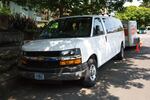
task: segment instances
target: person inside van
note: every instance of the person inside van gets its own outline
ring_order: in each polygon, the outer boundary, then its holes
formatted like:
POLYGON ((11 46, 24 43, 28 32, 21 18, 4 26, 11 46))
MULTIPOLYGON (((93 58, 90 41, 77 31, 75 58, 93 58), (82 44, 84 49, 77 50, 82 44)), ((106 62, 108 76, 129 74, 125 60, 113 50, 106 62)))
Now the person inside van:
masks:
POLYGON ((77 34, 79 34, 81 36, 88 36, 90 32, 90 24, 87 22, 80 22, 78 25, 78 29, 76 33, 77 34))

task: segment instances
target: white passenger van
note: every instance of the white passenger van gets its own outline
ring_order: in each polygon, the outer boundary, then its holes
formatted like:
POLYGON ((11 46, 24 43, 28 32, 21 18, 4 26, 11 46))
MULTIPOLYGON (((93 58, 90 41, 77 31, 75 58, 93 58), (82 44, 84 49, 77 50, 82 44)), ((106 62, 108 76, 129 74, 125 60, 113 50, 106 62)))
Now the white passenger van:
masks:
POLYGON ((22 55, 18 69, 20 70, 20 75, 27 78, 38 80, 81 80, 85 86, 91 86, 95 85, 97 76, 97 69, 105 63, 112 58, 116 56, 120 59, 123 59, 124 53, 125 44, 125 40, 123 28, 122 24, 120 20, 113 17, 106 16, 92 15, 88 15, 84 16, 77 16, 65 17, 51 21, 43 31, 41 34, 39 39, 35 40, 25 43, 22 47, 22 55))

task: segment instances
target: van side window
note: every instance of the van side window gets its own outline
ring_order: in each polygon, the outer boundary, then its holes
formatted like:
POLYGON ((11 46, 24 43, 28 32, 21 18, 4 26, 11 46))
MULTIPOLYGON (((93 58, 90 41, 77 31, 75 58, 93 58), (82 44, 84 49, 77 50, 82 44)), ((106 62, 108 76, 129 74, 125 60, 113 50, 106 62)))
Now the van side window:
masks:
POLYGON ((102 35, 104 34, 104 31, 100 18, 95 18, 94 21, 93 34, 93 36, 102 35))
POLYGON ((104 24, 106 28, 107 33, 112 33, 116 32, 123 31, 123 27, 121 22, 118 20, 117 19, 108 17, 109 18, 103 18, 104 24))
POLYGON ((109 17, 106 18, 103 18, 104 24, 106 28, 107 33, 112 33, 114 31, 113 28, 113 24, 112 19, 111 21, 109 17))

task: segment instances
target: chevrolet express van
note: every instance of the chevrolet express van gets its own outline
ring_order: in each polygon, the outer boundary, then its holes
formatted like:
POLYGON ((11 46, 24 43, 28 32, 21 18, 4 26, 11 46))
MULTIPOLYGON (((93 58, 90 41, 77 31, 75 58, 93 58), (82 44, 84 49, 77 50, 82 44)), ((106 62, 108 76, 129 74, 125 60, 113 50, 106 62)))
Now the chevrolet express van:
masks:
POLYGON ((82 83, 86 86, 94 86, 96 82, 97 76, 97 68, 98 68, 116 55, 118 59, 123 59, 124 55, 125 40, 123 28, 122 24, 120 20, 113 17, 106 16, 92 15, 87 15, 85 16, 77 16, 65 17, 54 20, 49 23, 40 35, 39 39, 35 40, 25 43, 22 47, 22 55, 20 61, 19 67, 20 75, 26 78, 37 80, 82 80, 82 83))

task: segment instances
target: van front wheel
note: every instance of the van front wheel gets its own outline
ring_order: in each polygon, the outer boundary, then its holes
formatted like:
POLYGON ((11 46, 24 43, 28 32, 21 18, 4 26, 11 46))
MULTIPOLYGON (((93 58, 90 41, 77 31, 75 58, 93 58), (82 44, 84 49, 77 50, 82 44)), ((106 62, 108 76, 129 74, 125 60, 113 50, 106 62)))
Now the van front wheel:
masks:
POLYGON ((83 85, 87 87, 91 87, 95 85, 96 84, 97 72, 97 65, 95 59, 90 58, 88 61, 88 66, 85 77, 83 81, 83 85))

